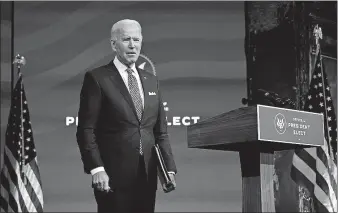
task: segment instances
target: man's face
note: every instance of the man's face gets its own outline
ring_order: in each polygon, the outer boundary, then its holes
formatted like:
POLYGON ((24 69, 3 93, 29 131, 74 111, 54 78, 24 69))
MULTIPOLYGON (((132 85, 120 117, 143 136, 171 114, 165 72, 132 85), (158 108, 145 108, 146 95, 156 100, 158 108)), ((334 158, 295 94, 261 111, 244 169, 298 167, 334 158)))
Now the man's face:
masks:
POLYGON ((112 47, 113 49, 116 53, 117 58, 123 63, 127 65, 130 65, 136 62, 139 56, 141 50, 142 42, 142 37, 141 32, 138 26, 134 25, 126 25, 118 31, 117 39, 116 41, 112 41, 112 47))

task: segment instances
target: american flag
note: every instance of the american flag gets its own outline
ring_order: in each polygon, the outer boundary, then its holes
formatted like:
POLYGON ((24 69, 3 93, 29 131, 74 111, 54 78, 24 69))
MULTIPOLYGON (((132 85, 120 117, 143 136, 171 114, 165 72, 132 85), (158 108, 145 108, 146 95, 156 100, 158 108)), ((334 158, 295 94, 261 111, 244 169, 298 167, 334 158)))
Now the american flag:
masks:
POLYGON ((37 162, 37 154, 35 148, 28 107, 22 80, 21 72, 12 95, 12 100, 6 133, 6 142, 4 150, 4 164, 1 173, 0 210, 7 212, 43 212, 43 198, 42 187, 39 170, 37 162), (22 143, 22 134, 24 139, 22 143))
POLYGON ((321 54, 319 53, 316 62, 308 94, 307 93, 304 109, 306 111, 321 113, 324 115, 324 130, 325 134, 324 145, 318 148, 309 148, 296 150, 293 159, 293 163, 291 169, 291 178, 297 183, 307 188, 311 194, 314 210, 317 212, 337 212, 337 160, 336 156, 337 152, 337 126, 333 103, 330 93, 330 89, 324 67, 323 67, 321 54))

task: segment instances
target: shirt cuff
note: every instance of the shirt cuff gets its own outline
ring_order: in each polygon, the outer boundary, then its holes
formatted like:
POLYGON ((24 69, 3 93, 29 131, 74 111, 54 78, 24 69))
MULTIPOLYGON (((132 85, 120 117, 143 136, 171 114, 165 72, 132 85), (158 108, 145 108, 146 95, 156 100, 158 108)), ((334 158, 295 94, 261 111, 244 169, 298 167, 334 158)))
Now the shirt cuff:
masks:
POLYGON ((168 173, 176 175, 174 174, 176 173, 172 171, 168 171, 168 173))
POLYGON ((91 170, 90 173, 93 175, 99 172, 105 171, 104 168, 105 167, 98 167, 96 168, 91 170))

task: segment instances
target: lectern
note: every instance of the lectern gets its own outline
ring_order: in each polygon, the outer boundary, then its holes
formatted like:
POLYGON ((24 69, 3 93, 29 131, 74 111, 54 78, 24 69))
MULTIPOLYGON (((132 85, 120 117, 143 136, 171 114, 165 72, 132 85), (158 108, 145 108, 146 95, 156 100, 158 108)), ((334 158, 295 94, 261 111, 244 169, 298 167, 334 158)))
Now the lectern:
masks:
POLYGON ((237 109, 208 119, 203 120, 187 127, 187 139, 189 148, 196 148, 239 152, 240 158, 242 177, 242 212, 275 212, 275 206, 273 182, 274 174, 274 163, 273 152, 277 151, 291 149, 316 147, 324 144, 324 130, 323 115, 321 114, 274 107, 262 105, 257 105, 237 109))

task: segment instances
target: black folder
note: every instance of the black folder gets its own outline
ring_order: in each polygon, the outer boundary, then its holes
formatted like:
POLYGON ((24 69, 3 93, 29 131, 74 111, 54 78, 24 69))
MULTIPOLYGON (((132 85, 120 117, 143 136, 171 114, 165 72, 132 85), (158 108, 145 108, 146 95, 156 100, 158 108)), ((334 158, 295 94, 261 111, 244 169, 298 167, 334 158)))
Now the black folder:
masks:
POLYGON ((163 191, 166 193, 169 192, 175 189, 173 182, 172 182, 165 164, 163 158, 160 148, 158 144, 155 144, 154 147, 156 155, 157 160, 158 174, 160 180, 163 186, 163 183, 166 187, 168 189, 163 191))

